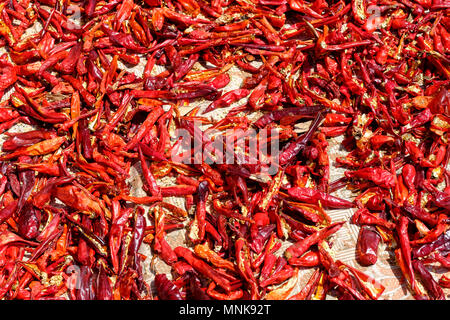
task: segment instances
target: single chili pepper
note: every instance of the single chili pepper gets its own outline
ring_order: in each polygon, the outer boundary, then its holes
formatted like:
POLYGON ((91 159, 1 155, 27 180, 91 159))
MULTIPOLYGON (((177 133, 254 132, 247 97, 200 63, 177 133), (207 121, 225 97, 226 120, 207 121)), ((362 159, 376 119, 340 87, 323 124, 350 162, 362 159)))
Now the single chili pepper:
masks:
POLYGON ((142 243, 144 235, 144 231, 146 226, 146 221, 143 214, 144 210, 142 207, 137 207, 135 215, 133 230, 133 235, 132 242, 130 246, 130 257, 133 262, 131 265, 139 272, 141 268, 139 266, 140 264, 138 255, 138 251, 142 243))
POLYGON ((284 108, 286 109, 272 111, 271 113, 267 113, 261 117, 256 121, 255 121, 254 125, 260 128, 262 128, 271 123, 291 116, 303 116, 307 117, 307 116, 311 117, 317 114, 318 112, 323 110, 323 107, 319 106, 314 106, 310 107, 306 107, 284 108))
POLYGON ((141 140, 151 129, 154 124, 157 120, 164 112, 164 110, 160 107, 156 107, 153 111, 149 113, 146 119, 142 125, 139 130, 133 137, 130 142, 129 142, 125 148, 125 150, 129 150, 134 148, 141 140))
POLYGON ((342 227, 345 222, 339 222, 333 224, 318 231, 310 235, 306 238, 294 244, 287 249, 286 248, 285 255, 290 261, 290 259, 297 258, 304 254, 311 246, 319 242, 320 240, 325 239, 332 234, 338 231, 342 227))
POLYGON ((410 284, 413 291, 416 291, 416 285, 415 278, 412 265, 411 250, 410 243, 407 230, 408 224, 408 220, 405 216, 401 216, 397 226, 398 230, 401 254, 405 262, 406 272, 407 272, 408 280, 410 284))
POLYGON ((69 75, 62 75, 63 79, 67 80, 80 94, 84 101, 89 105, 94 105, 96 100, 94 96, 87 91, 83 86, 80 80, 77 79, 69 75))
POLYGON ((289 195, 295 199, 303 202, 316 204, 320 203, 323 207, 330 208, 350 208, 355 205, 349 201, 335 197, 320 191, 309 188, 294 187, 287 190, 289 195))
POLYGON ((444 208, 448 210, 450 207, 450 196, 447 192, 443 192, 434 187, 429 183, 428 182, 424 182, 425 187, 428 191, 433 192, 434 199, 433 202, 438 206, 444 208))
POLYGON ((195 275, 194 271, 187 271, 186 273, 188 276, 187 297, 187 299, 200 300, 211 300, 211 299, 206 293, 206 289, 202 288, 200 279, 195 275))
POLYGON ((445 300, 445 296, 443 291, 438 284, 433 278, 431 274, 429 272, 425 267, 422 262, 418 260, 414 260, 412 263, 413 266, 415 271, 418 272, 422 280, 424 285, 429 293, 433 299, 438 300, 445 300))
POLYGON ((371 298, 375 300, 379 298, 386 288, 380 283, 371 277, 360 271, 338 260, 337 265, 341 268, 345 268, 349 270, 364 290, 371 298))
POLYGON ((81 224, 77 222, 68 216, 65 217, 69 219, 69 220, 74 226, 92 246, 97 252, 103 256, 107 256, 107 252, 105 248, 105 244, 103 240, 95 234, 93 233, 84 226, 81 224))
POLYGON ((178 288, 169 280, 165 274, 157 274, 155 277, 155 281, 156 289, 160 298, 163 300, 183 300, 178 288))
POLYGON ((144 177, 146 181, 147 185, 147 187, 151 195, 156 197, 161 196, 161 192, 156 180, 151 172, 148 167, 145 159, 141 149, 142 148, 138 147, 138 151, 141 164, 141 167, 143 171, 144 177))
POLYGON ((433 257, 431 258, 437 261, 445 268, 449 269, 450 267, 450 262, 447 258, 443 256, 438 252, 433 252, 433 253, 431 256, 433 257))
POLYGON ((208 181, 202 181, 198 186, 198 199, 196 211, 196 215, 194 220, 192 223, 191 228, 194 232, 196 231, 198 232, 193 236, 191 231, 190 237, 193 242, 200 242, 204 240, 205 234, 206 222, 205 224, 206 214, 206 201, 209 193, 208 190, 208 181))
POLYGON ((158 207, 158 209, 154 213, 155 232, 153 244, 153 249, 160 254, 162 260, 169 264, 169 265, 174 263, 177 261, 177 257, 175 253, 167 242, 165 238, 165 215, 162 209, 162 207, 158 207))
POLYGON ((288 164, 299 152, 304 149, 306 145, 309 141, 319 125, 323 118, 323 116, 320 111, 315 118, 307 132, 303 135, 299 137, 296 141, 288 145, 282 151, 279 157, 279 162, 281 166, 288 164))
POLYGON ((222 258, 216 253, 204 245, 199 244, 194 247, 194 251, 196 255, 202 258, 203 258, 215 266, 219 268, 222 268, 227 269, 231 271, 235 271, 235 268, 232 262, 229 261, 222 258))
POLYGON ((249 259, 250 259, 249 251, 246 242, 243 238, 239 238, 235 243, 237 266, 240 273, 244 278, 249 285, 251 289, 251 296, 253 299, 257 299, 259 295, 257 287, 257 282, 252 272, 249 259))
POLYGON ((31 146, 17 149, 12 153, 0 157, 1 161, 9 160, 21 156, 26 155, 30 156, 43 155, 50 153, 56 150, 66 141, 66 137, 57 137, 55 138, 46 140, 37 143, 31 146))
POLYGON ((393 175, 389 171, 378 168, 365 168, 355 171, 351 171, 353 172, 348 171, 345 173, 346 177, 351 178, 356 178, 369 180, 373 182, 377 185, 384 188, 389 188, 393 187, 395 183, 393 175))
POLYGON ((295 295, 290 297, 289 300, 307 300, 311 295, 313 290, 314 290, 318 283, 318 281, 321 277, 321 273, 323 274, 324 271, 320 271, 319 269, 316 269, 310 278, 307 283, 298 294, 295 295))
POLYGON ((18 203, 17 201, 13 201, 2 209, 0 211, 0 222, 2 223, 11 217, 14 213, 17 207, 18 203))
POLYGON ((275 264, 277 260, 277 257, 273 254, 269 252, 265 252, 265 254, 263 262, 264 262, 263 266, 261 270, 260 277, 261 280, 267 279, 272 271, 275 264))
POLYGON ((378 253, 379 243, 381 238, 376 230, 373 226, 362 226, 360 229, 356 249, 358 262, 365 266, 370 265, 374 265, 377 261, 378 257, 378 253))
POLYGON ((442 234, 435 240, 430 243, 424 244, 417 248, 412 249, 412 253, 414 258, 418 258, 425 257, 429 255, 434 251, 437 250, 441 250, 445 251, 448 246, 447 242, 450 237, 450 232, 448 231, 447 231, 443 234, 442 234))
POLYGON ((228 294, 223 294, 216 291, 214 289, 216 286, 214 282, 211 282, 208 287, 207 291, 206 291, 208 295, 215 299, 220 300, 237 300, 243 297, 243 290, 239 289, 228 294))
POLYGON ((135 197, 123 195, 121 195, 120 198, 124 200, 132 202, 136 204, 142 204, 140 205, 148 204, 146 205, 151 204, 155 202, 162 201, 162 197, 152 197, 154 196, 148 197, 135 197))
POLYGON ((230 281, 225 278, 219 273, 214 269, 200 259, 196 258, 190 250, 182 247, 176 247, 174 250, 177 255, 178 256, 184 259, 198 272, 211 279, 221 287, 228 292, 232 291, 232 287, 230 281))
POLYGON ((294 271, 294 273, 290 279, 283 284, 282 285, 266 294, 265 299, 274 300, 285 300, 291 293, 297 283, 298 271, 297 267, 294 271))
POLYGON ((323 266, 327 271, 328 276, 331 278, 338 278, 342 279, 345 275, 343 273, 339 268, 338 264, 334 260, 330 252, 330 249, 328 245, 325 241, 321 240, 318 244, 318 250, 319 256, 321 263, 323 266))
POLYGON ((439 280, 439 284, 441 287, 448 288, 450 287, 450 280, 447 276, 443 275, 439 280))
POLYGON ((352 223, 363 225, 376 225, 381 226, 387 229, 393 229, 397 226, 393 223, 385 220, 385 219, 377 217, 370 213, 367 209, 363 208, 358 210, 357 210, 352 217, 352 223))
POLYGON ((175 186, 161 187, 161 194, 163 197, 176 196, 181 196, 193 194, 197 192, 197 188, 195 186, 189 185, 177 185, 179 186, 175 186))
POLYGON ((218 108, 223 108, 228 106, 234 102, 235 102, 245 97, 249 94, 249 90, 245 89, 238 89, 231 91, 223 95, 220 99, 216 100, 207 107, 203 113, 207 113, 212 111, 218 108))
POLYGON ((436 227, 427 233, 425 237, 415 240, 411 241, 411 246, 415 246, 419 244, 427 243, 431 242, 435 240, 443 233, 447 230, 447 224, 446 226, 447 216, 445 215, 440 215, 438 219, 436 227))
POLYGON ((289 264, 293 266, 304 267, 315 267, 320 265, 320 260, 319 255, 317 252, 313 251, 308 251, 303 255, 297 258, 293 258, 289 259, 289 264))
POLYGON ((222 204, 220 203, 218 199, 215 199, 213 202, 213 207, 218 213, 227 217, 238 219, 244 221, 253 222, 253 219, 249 217, 246 217, 240 214, 233 210, 227 208, 222 204))
POLYGON ((140 46, 135 42, 133 37, 129 34, 125 34, 118 32, 116 32, 112 30, 105 26, 105 24, 102 24, 101 27, 102 31, 107 35, 112 42, 127 49, 138 52, 139 53, 144 53, 148 51, 148 49, 144 47, 140 46))

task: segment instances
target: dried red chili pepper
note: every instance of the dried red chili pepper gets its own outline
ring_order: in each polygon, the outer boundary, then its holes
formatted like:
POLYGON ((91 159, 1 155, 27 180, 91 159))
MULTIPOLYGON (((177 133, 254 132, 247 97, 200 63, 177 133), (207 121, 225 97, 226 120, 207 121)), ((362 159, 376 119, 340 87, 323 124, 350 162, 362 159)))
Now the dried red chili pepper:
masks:
POLYGON ((339 222, 333 224, 318 231, 310 235, 306 238, 294 244, 285 251, 285 256, 289 259, 297 258, 304 254, 312 245, 316 244, 320 241, 325 239, 332 234, 336 232, 343 226, 344 222, 339 222))
POLYGON ((359 232, 356 251, 357 251, 357 258, 359 263, 366 266, 370 265, 374 265, 377 261, 378 257, 378 249, 381 238, 373 226, 362 226, 359 232))
POLYGON ((294 187, 287 190, 289 195, 296 200, 303 202, 316 204, 320 203, 323 207, 328 208, 350 208, 354 206, 352 202, 342 199, 335 197, 320 191, 308 188, 294 187))
POLYGON ((163 300, 182 300, 182 298, 181 294, 175 284, 169 280, 165 274, 159 274, 155 276, 155 283, 159 297, 163 300))

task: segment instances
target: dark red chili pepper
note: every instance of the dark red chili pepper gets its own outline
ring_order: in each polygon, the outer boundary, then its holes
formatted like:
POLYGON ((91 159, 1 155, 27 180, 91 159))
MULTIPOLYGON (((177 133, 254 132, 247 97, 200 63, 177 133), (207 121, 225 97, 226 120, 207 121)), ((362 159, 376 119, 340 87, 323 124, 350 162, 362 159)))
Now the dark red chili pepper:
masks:
POLYGON ((332 196, 323 192, 309 188, 294 187, 287 190, 289 195, 293 198, 297 200, 302 202, 318 204, 319 202, 323 207, 330 208, 350 208, 354 206, 352 202, 332 196))
POLYGON ((373 265, 377 262, 378 256, 378 251, 379 245, 381 238, 376 230, 373 226, 362 226, 360 230, 357 242, 357 246, 356 250, 358 262, 366 266, 373 265))
POLYGON ((363 208, 358 210, 357 210, 352 217, 352 223, 353 223, 361 225, 374 225, 381 226, 387 229, 393 229, 397 226, 395 224, 380 217, 378 217, 370 213, 368 209, 363 208))
POLYGON ((200 279, 192 272, 188 272, 189 282, 188 290, 189 294, 187 298, 189 299, 198 300, 211 300, 211 298, 204 292, 207 290, 202 290, 200 279))
POLYGON ((424 285, 429 293, 430 293, 431 297, 436 300, 445 300, 445 295, 442 289, 438 284, 433 278, 431 274, 420 260, 414 260, 412 264, 413 264, 414 270, 419 273, 424 285))
POLYGON ((143 155, 142 151, 140 147, 138 147, 140 161, 145 180, 147 184, 147 187, 149 191, 152 196, 161 196, 161 192, 156 180, 147 165, 146 160, 143 155))
POLYGON ((345 173, 346 177, 351 178, 365 179, 373 182, 380 187, 389 188, 393 187, 395 184, 394 177, 389 171, 378 168, 366 168, 355 171, 351 171, 353 172, 348 171, 345 173))
POLYGON ((293 258, 289 259, 289 264, 293 266, 306 267, 315 267, 320 265, 320 258, 318 253, 313 251, 309 251, 300 257, 296 258, 293 258))
POLYGON ((263 128, 274 121, 278 121, 286 117, 299 116, 299 115, 304 116, 315 116, 318 112, 323 110, 323 107, 319 106, 313 106, 311 107, 302 107, 288 108, 280 110, 272 111, 271 113, 267 113, 259 118, 254 124, 255 125, 260 128, 263 128))
POLYGON ((226 278, 220 273, 201 260, 195 257, 192 252, 188 249, 182 247, 178 247, 174 249, 176 255, 184 259, 198 272, 209 278, 215 282, 226 291, 231 291, 232 287, 230 281, 226 278))
POLYGON ((203 113, 207 113, 218 108, 221 108, 229 106, 230 104, 239 100, 247 96, 250 92, 249 90, 245 89, 237 89, 233 91, 231 91, 223 95, 220 99, 216 100, 207 107, 203 113))
POLYGON ((338 231, 342 227, 345 222, 339 222, 333 224, 314 233, 310 235, 304 239, 299 241, 288 248, 285 252, 285 256, 289 259, 297 258, 304 254, 311 246, 317 243, 321 240, 325 239, 332 234, 338 231))
POLYGON ((282 151, 279 157, 279 162, 282 167, 287 164, 294 159, 294 158, 300 151, 304 149, 307 144, 318 127, 323 118, 322 112, 319 112, 306 133, 298 138, 297 140, 287 145, 282 151))
POLYGON ((181 294, 176 286, 173 282, 169 280, 165 274, 157 274, 155 277, 155 283, 156 289, 160 298, 163 300, 183 300, 181 294))
POLYGON ((191 240, 195 243, 202 242, 205 236, 206 224, 206 202, 208 195, 208 181, 202 181, 198 186, 198 198, 195 218, 193 222, 191 228, 197 230, 196 234, 191 237, 191 240))

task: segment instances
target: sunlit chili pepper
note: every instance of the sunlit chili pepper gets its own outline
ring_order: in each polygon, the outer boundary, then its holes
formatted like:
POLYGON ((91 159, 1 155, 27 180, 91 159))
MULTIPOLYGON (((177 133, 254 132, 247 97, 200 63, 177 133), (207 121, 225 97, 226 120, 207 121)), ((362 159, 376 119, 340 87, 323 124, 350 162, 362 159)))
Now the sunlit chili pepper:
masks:
POLYGON ((304 254, 311 246, 315 244, 321 240, 325 239, 332 234, 338 231, 342 226, 345 222, 339 222, 331 225, 320 230, 316 232, 304 239, 297 242, 287 249, 286 248, 285 254, 288 259, 297 258, 304 254))
POLYGON ((363 265, 374 265, 378 258, 378 249, 381 238, 378 234, 376 230, 373 226, 363 226, 360 230, 356 248, 358 261, 363 265))
POLYGON ((192 252, 188 249, 182 247, 178 247, 174 249, 176 254, 181 258, 185 259, 196 271, 211 279, 218 285, 224 289, 228 292, 232 290, 232 286, 229 280, 224 277, 223 275, 201 260, 195 257, 192 252))
POLYGON ((159 274, 155 276, 155 283, 158 294, 162 300, 182 300, 182 298, 178 288, 169 280, 165 274, 159 274))
POLYGON ((249 90, 245 89, 236 89, 235 91, 231 91, 223 95, 220 99, 216 100, 207 107, 204 112, 205 113, 211 112, 212 110, 229 106, 230 104, 239 100, 245 97, 249 94, 249 90))
POLYGON ((319 203, 323 206, 327 208, 350 208, 355 205, 349 201, 335 197, 320 191, 311 189, 311 188, 294 187, 287 190, 289 195, 293 198, 299 201, 309 203, 313 203, 317 204, 319 203))

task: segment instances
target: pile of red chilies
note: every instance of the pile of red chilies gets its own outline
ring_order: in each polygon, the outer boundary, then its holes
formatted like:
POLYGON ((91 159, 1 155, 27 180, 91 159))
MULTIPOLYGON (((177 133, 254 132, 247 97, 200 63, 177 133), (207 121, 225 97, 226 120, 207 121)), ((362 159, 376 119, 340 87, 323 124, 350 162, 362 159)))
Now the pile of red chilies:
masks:
MULTIPOLYGON (((331 240, 345 222, 361 226, 356 249, 358 261, 363 266, 375 265, 380 244, 395 255, 395 265, 401 269, 402 279, 415 299, 445 299, 444 288, 450 288, 449 274, 431 275, 431 266, 450 269, 450 216, 449 136, 450 28, 449 3, 443 0, 315 0, 180 0, 46 1, 12 0, 0 2, 0 41, 5 53, 0 57, 0 130, 4 138, 1 148, 0 205, 0 299, 326 299, 379 299, 386 288, 376 279, 334 258, 331 240), (264 164, 186 164, 171 160, 171 151, 177 144, 170 139, 173 128, 183 128, 193 134, 200 131, 198 123, 223 132, 250 128, 279 130, 280 151, 277 173, 265 182, 254 178, 264 164), (340 147, 347 155, 336 159, 336 164, 346 169, 344 178, 330 182, 329 140, 335 137, 343 139, 340 147), (170 266, 172 274, 158 274, 150 284, 143 278, 152 265, 154 255, 170 266), (130 167, 138 167, 147 196, 131 194, 130 167), (352 208, 355 212, 350 221, 332 222, 326 210, 352 208), (185 231, 186 244, 173 248, 166 239, 173 230, 185 231), (234 77, 227 71, 236 67, 245 78, 239 89, 225 90, 234 77), (311 268, 312 274, 300 291, 295 288, 300 270, 311 268), (353 202, 330 195, 343 187, 355 192, 353 202), (212 121, 209 112, 232 106, 223 120, 212 121), (183 115, 179 108, 198 101, 204 104, 183 115), (167 197, 183 197, 185 208, 173 205, 167 197), (142 255, 143 242, 151 247, 152 256, 142 255), (142 62, 145 70, 135 74, 129 70, 142 62), (164 176, 176 181, 173 186, 159 183, 164 176), (310 123, 308 131, 300 132, 295 125, 310 123), (248 116, 257 111, 263 115, 255 121, 248 116), (20 123, 31 130, 13 131, 20 123), (291 242, 287 249, 279 249, 285 240, 291 242)), ((212 141, 201 139, 203 147, 212 141)))

